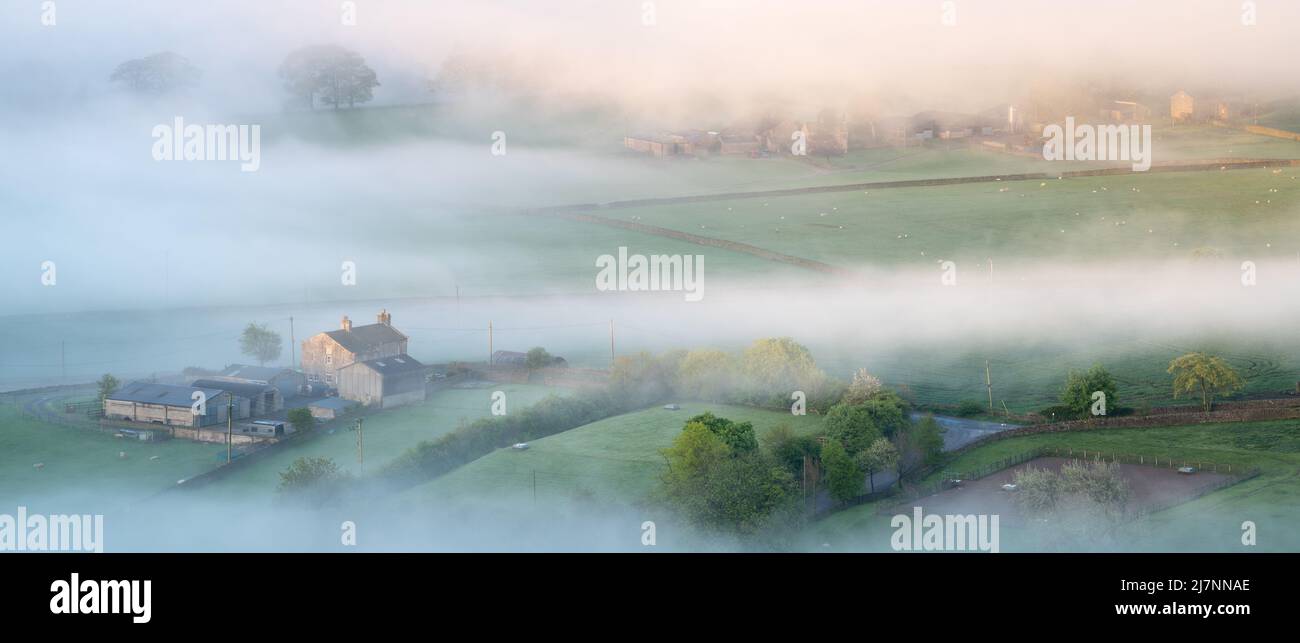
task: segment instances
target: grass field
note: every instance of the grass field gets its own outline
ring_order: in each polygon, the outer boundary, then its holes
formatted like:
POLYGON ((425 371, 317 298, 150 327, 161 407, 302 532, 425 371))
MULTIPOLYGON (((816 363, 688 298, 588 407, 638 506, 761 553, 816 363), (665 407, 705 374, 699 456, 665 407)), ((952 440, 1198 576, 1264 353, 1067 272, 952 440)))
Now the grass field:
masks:
POLYGON ((755 245, 762 248, 842 266, 888 266, 928 268, 940 259, 979 264, 995 256, 1001 273, 1040 259, 1093 262, 1113 258, 1190 259, 1197 248, 1213 247, 1229 258, 1279 256, 1294 258, 1295 248, 1285 241, 1300 237, 1296 216, 1300 194, 1300 168, 1286 168, 1276 175, 1269 169, 1172 173, 886 189, 628 208, 601 212, 604 216, 755 245))
POLYGON ((304 441, 286 444, 269 457, 248 463, 217 481, 187 493, 187 497, 210 500, 239 499, 270 503, 279 482, 279 474, 300 457, 324 457, 333 459, 343 469, 353 474, 376 470, 420 441, 433 439, 455 429, 463 423, 490 415, 491 393, 496 390, 505 391, 510 408, 521 409, 553 393, 564 395, 563 391, 535 385, 500 384, 487 388, 442 390, 435 393, 423 403, 395 408, 369 417, 364 422, 365 466, 357 462, 356 435, 351 429, 355 421, 343 419, 317 427, 320 435, 304 441))
MULTIPOLYGON (((1106 451, 1231 465, 1237 471, 1258 466, 1261 476, 1156 514, 1125 529, 1123 549, 1141 551, 1245 551, 1240 540, 1242 521, 1255 521, 1261 536, 1256 549, 1270 551, 1295 551, 1300 545, 1300 424, 1295 420, 1237 424, 1217 424, 1174 427, 1047 434, 1007 439, 964 453, 950 464, 952 470, 972 470, 1041 446, 1106 451)), ((889 546, 889 516, 876 516, 877 505, 864 505, 839 512, 814 525, 809 532, 810 546, 828 543, 836 550, 887 550, 889 546)), ((1004 528, 1003 551, 1032 549, 1030 532, 1004 528)))
POLYGON ((225 447, 178 440, 144 442, 115 438, 112 433, 41 421, 22 414, 16 405, 7 402, 0 405, 0 507, 8 507, 8 514, 20 503, 35 511, 66 513, 86 512, 99 513, 130 505, 175 485, 178 480, 190 477, 219 465, 218 456, 224 456, 225 447), (34 467, 38 462, 45 465, 39 469, 34 467), (126 458, 118 457, 124 451, 126 458))
POLYGON ((532 501, 534 473, 538 502, 562 502, 582 496, 589 496, 604 502, 630 504, 643 499, 653 488, 665 463, 660 451, 668 447, 689 418, 706 411, 736 421, 751 421, 759 436, 778 425, 787 424, 799 432, 814 433, 820 427, 821 416, 793 416, 788 413, 733 406, 689 402, 676 411, 654 408, 610 418, 532 442, 528 450, 501 449, 438 479, 404 492, 397 502, 402 506, 416 506, 440 501, 502 503, 532 501))

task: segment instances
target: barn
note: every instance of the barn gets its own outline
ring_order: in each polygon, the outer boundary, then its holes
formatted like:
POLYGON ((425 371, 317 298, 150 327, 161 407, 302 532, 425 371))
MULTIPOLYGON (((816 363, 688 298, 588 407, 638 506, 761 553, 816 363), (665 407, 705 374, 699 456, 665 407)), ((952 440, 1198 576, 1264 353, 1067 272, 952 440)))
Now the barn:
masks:
POLYGON ((221 371, 220 375, 212 376, 210 379, 251 383, 264 383, 273 386, 279 390, 282 397, 287 398, 297 395, 302 387, 306 382, 306 378, 303 374, 287 368, 255 366, 239 364, 232 364, 221 371))
POLYGON ((338 370, 338 388, 340 397, 367 405, 385 408, 423 401, 426 393, 426 366, 404 353, 399 355, 354 362, 338 370))
MULTIPOLYGON (((103 400, 104 418, 109 419, 185 427, 201 427, 225 423, 227 418, 228 403, 221 389, 209 387, 195 387, 160 384, 139 381, 129 383, 103 400), (204 400, 205 412, 199 416, 192 412, 197 400, 204 400)), ((234 411, 235 419, 248 417, 248 400, 236 397, 234 411)))
POLYGON ((322 420, 333 420, 345 414, 353 407, 357 405, 356 402, 336 397, 328 397, 308 403, 308 408, 313 417, 322 420))
POLYGON ((248 401, 249 413, 254 417, 270 415, 275 413, 283 408, 283 397, 279 389, 267 383, 228 381, 213 379, 201 379, 193 381, 191 386, 207 389, 218 389, 232 394, 237 397, 248 401))

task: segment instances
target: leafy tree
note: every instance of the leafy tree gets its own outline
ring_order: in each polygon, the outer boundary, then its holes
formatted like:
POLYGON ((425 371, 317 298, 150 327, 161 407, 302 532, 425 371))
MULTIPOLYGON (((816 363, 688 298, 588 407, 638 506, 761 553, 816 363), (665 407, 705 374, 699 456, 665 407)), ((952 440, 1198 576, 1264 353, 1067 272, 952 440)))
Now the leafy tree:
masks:
POLYGON ((129 60, 118 65, 110 76, 110 81, 122 84, 132 91, 143 93, 161 94, 197 85, 202 72, 190 63, 187 59, 173 52, 168 51, 151 55, 144 58, 129 60))
POLYGON ((646 406, 665 400, 672 392, 672 383, 675 378, 675 371, 671 355, 661 359, 647 352, 642 352, 631 356, 621 356, 616 359, 610 375, 610 392, 627 401, 627 405, 633 408, 646 406))
POLYGON ((316 423, 316 419, 308 408, 303 407, 291 409, 287 412, 287 418, 297 432, 307 432, 313 429, 316 423))
POLYGON ((1014 480, 1017 490, 1015 498, 1016 504, 1030 515, 1045 515, 1056 508, 1060 492, 1060 479, 1052 470, 1028 466, 1015 473, 1014 480))
POLYGON ((880 438, 872 442, 868 448, 857 454, 855 461, 861 469, 867 472, 871 492, 874 493, 874 473, 895 468, 899 462, 899 452, 893 443, 885 438, 880 438))
POLYGON ((864 408, 884 437, 891 438, 901 432, 906 431, 910 423, 906 414, 906 403, 894 393, 887 391, 881 391, 875 397, 860 405, 864 408))
POLYGON ((105 373, 97 383, 98 393, 98 398, 101 404, 109 396, 116 392, 120 385, 119 380, 111 374, 105 373))
POLYGON ((972 417, 978 415, 984 411, 985 407, 983 403, 973 400, 963 400, 958 405, 955 414, 960 417, 972 417))
POLYGON ((668 465, 657 494, 661 500, 681 513, 693 524, 737 533, 752 534, 760 532, 776 518, 784 514, 794 506, 797 495, 797 486, 792 476, 769 458, 757 451, 734 458, 725 443, 702 423, 690 422, 663 453, 668 465))
POLYGON ((677 390, 685 395, 708 401, 722 401, 733 391, 737 377, 737 367, 731 356, 715 348, 689 351, 683 358, 678 368, 677 390))
POLYGON ((1094 393, 1101 390, 1105 395, 1106 409, 1118 408, 1117 384, 1113 376, 1100 364, 1096 364, 1083 373, 1072 371, 1068 375, 1065 387, 1061 394, 1061 402, 1075 417, 1082 418, 1090 417, 1094 393))
POLYGON ((280 66, 278 73, 287 91, 300 98, 311 108, 315 107, 317 100, 336 109, 345 104, 350 108, 356 104, 371 101, 373 88, 380 85, 374 72, 359 54, 336 45, 317 45, 299 49, 289 54, 280 66))
POLYGON ((868 447, 873 442, 883 436, 870 409, 865 404, 851 405, 842 403, 833 406, 827 414, 823 423, 828 437, 840 443, 851 456, 855 455, 868 447))
POLYGON ((821 448, 821 460, 826 473, 827 486, 831 497, 840 502, 846 502, 861 495, 863 490, 863 474, 853 460, 837 440, 828 440, 821 448))
POLYGON ((805 456, 819 457, 820 447, 815 437, 807 435, 799 435, 787 424, 781 424, 764 433, 760 440, 766 452, 788 471, 793 475, 802 476, 805 456))
POLYGON ((240 345, 242 353, 255 359, 262 365, 279 357, 282 351, 282 338, 280 334, 271 330, 264 324, 256 324, 250 322, 243 332, 240 339, 240 345))
POLYGON ((688 424, 697 423, 704 425, 715 435, 719 437, 732 453, 739 455, 748 453, 756 450, 758 445, 753 426, 751 422, 734 422, 728 419, 714 416, 711 412, 706 412, 688 420, 688 424))
POLYGON ((280 473, 280 481, 278 491, 312 506, 319 507, 338 498, 351 477, 331 459, 323 457, 299 457, 285 470, 280 473))
POLYGON ((796 390, 806 390, 825 376, 817 367, 808 349, 788 337, 757 340, 745 351, 742 360, 742 369, 759 390, 766 392, 781 391, 788 397, 788 392, 796 390))
POLYGON ((913 427, 913 443, 927 464, 933 464, 942 457, 944 445, 943 435, 945 430, 931 415, 927 415, 913 427))
POLYGON ((1227 394, 1244 387, 1244 381, 1236 371, 1221 358, 1198 352, 1193 352, 1172 360, 1166 371, 1174 375, 1173 392, 1175 399, 1182 395, 1199 393, 1204 411, 1209 412, 1212 408, 1213 401, 1216 395, 1227 394))
POLYGON ((882 391, 882 384, 879 379, 869 374, 866 369, 858 369, 855 373, 853 379, 840 402, 851 404, 861 404, 869 400, 882 391))
POLYGON ((536 370, 548 366, 552 361, 552 356, 542 347, 534 347, 527 352, 525 359, 525 366, 530 370, 536 370))

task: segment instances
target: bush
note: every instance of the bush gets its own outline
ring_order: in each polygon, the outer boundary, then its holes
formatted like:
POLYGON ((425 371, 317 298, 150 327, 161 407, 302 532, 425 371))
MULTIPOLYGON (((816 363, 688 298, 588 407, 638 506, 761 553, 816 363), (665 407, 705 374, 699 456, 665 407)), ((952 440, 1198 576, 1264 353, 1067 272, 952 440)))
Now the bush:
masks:
POLYGON ((954 413, 960 417, 972 417, 982 414, 986 407, 980 402, 973 400, 963 400, 958 405, 954 413))

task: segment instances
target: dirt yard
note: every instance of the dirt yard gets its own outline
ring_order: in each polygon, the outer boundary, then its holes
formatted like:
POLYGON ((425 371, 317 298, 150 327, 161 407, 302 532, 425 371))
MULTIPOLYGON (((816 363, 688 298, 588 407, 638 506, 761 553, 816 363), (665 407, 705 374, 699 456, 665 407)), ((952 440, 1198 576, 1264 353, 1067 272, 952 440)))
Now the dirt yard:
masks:
MULTIPOLYGON (((1056 457, 1043 457, 999 472, 978 480, 964 482, 961 487, 947 490, 912 502, 910 506, 921 506, 926 514, 999 514, 1002 521, 1020 521, 1020 516, 1014 502, 1014 493, 1002 490, 1002 485, 1013 481, 1016 472, 1030 466, 1058 471, 1069 459, 1056 457)), ((1194 474, 1181 474, 1174 469, 1140 465, 1120 464, 1120 471, 1132 490, 1132 495, 1128 506, 1132 509, 1168 504, 1190 499, 1200 487, 1226 480, 1230 475, 1202 471, 1194 474)))

